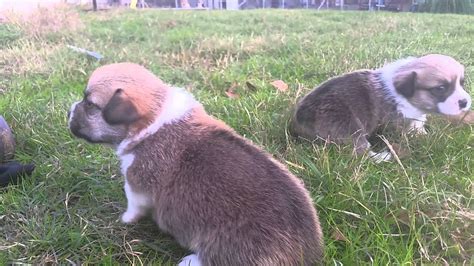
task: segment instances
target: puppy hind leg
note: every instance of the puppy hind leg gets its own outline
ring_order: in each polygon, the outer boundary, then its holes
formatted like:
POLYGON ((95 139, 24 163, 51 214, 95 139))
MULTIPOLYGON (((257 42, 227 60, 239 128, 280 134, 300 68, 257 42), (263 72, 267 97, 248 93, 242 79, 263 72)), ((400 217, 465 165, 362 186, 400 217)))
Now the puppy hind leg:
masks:
POLYGON ((366 134, 365 134, 360 130, 352 135, 352 140, 354 147, 354 153, 357 155, 362 155, 367 152, 370 148, 371 146, 368 140, 367 139, 366 134))
POLYGON ((366 153, 367 152, 369 156, 374 162, 378 163, 390 161, 392 157, 391 152, 388 150, 384 150, 380 152, 377 153, 371 150, 371 145, 367 138, 365 134, 354 134, 353 136, 354 150, 356 154, 357 155, 361 155, 366 153))

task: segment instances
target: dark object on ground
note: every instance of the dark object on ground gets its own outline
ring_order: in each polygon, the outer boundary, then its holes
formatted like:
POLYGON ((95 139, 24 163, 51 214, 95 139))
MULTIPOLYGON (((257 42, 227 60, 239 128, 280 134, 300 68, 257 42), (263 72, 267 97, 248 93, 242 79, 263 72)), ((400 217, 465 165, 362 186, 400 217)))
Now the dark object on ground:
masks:
POLYGON ((0 116, 0 163, 13 159, 14 154, 15 150, 15 143, 13 135, 11 130, 6 122, 2 116, 0 116))
POLYGON ((0 187, 6 187, 7 185, 16 184, 26 175, 31 175, 36 165, 32 164, 25 164, 25 165, 15 161, 13 161, 2 165, 0 165, 0 187))
POLYGON ((25 164, 25 165, 15 161, 10 161, 13 159, 15 151, 15 142, 14 137, 10 128, 4 118, 0 115, 0 187, 5 187, 11 184, 16 184, 20 181, 23 176, 27 175, 31 175, 35 167, 35 164, 25 164))

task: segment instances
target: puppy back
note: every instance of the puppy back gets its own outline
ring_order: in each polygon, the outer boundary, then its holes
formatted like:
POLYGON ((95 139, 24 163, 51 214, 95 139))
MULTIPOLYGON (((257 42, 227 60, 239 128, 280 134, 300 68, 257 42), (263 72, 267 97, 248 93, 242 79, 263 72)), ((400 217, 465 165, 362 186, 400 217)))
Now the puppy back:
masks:
POLYGON ((325 139, 329 136, 333 137, 336 142, 340 138, 342 139, 350 137, 355 131, 360 130, 367 132, 372 132, 386 115, 387 109, 393 109, 387 96, 388 93, 383 89, 383 84, 378 74, 371 70, 360 70, 333 78, 323 83, 308 93, 303 98, 297 105, 290 124, 294 135, 312 140, 316 138, 320 138, 325 139))
POLYGON ((144 188, 152 188, 156 199, 155 218, 162 229, 171 233, 181 244, 198 252, 205 265, 297 265, 303 263, 310 265, 322 259, 323 249, 322 233, 316 211, 313 206, 309 194, 298 179, 268 154, 238 135, 222 123, 200 113, 184 121, 166 126, 141 144, 136 147, 136 160, 148 162, 130 166, 136 177, 140 179, 136 184, 144 188))

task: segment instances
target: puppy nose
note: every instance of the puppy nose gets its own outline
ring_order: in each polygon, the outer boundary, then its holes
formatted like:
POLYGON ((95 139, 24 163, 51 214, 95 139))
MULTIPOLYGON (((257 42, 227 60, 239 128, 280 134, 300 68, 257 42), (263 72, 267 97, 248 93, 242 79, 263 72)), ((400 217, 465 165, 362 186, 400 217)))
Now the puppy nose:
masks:
POLYGON ((460 109, 462 109, 466 107, 467 105, 467 99, 461 99, 463 100, 459 100, 458 102, 460 109))
POLYGON ((69 119, 70 117, 71 111, 69 110, 67 114, 67 118, 69 119))

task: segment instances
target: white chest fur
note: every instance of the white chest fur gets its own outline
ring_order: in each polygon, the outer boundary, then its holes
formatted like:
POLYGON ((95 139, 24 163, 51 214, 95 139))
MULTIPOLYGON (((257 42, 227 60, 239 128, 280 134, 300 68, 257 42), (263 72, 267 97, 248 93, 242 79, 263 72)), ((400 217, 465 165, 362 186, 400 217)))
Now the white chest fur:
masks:
MULTIPOLYGON (((125 178, 125 185, 124 187, 128 203, 127 210, 122 216, 122 221, 125 223, 135 222, 147 212, 153 205, 152 195, 146 193, 135 187, 129 183, 130 178, 128 168, 133 164, 135 157, 133 153, 127 153, 126 149, 130 149, 133 143, 138 143, 157 132, 163 125, 173 122, 182 118, 194 108, 200 106, 193 96, 182 89, 178 88, 173 88, 168 91, 167 96, 162 108, 163 110, 155 119, 153 123, 135 135, 125 139, 121 142, 116 151, 121 161, 121 171, 125 178)), ((132 178, 143 178, 139 176, 135 176, 132 178)))
POLYGON ((127 179, 128 169, 133 164, 135 157, 133 154, 129 153, 130 154, 120 155, 121 165, 121 171, 125 178, 125 183, 124 188, 128 203, 127 210, 122 216, 122 221, 125 223, 130 223, 136 221, 145 214, 147 210, 151 207, 152 203, 152 199, 149 195, 142 193, 137 193, 130 185, 127 179))
POLYGON ((163 125, 168 124, 183 118, 195 107, 201 106, 194 98, 191 94, 180 88, 173 88, 168 91, 167 96, 162 108, 163 111, 155 118, 154 122, 144 129, 137 134, 133 136, 127 138, 122 141, 117 148, 116 152, 120 156, 125 153, 125 150, 133 143, 137 143, 150 136, 157 132, 163 125))
POLYGON ((392 63, 386 65, 378 70, 379 73, 381 73, 382 80, 386 87, 389 93, 393 98, 396 102, 397 106, 397 111, 402 114, 404 118, 412 120, 420 121, 425 122, 426 118, 425 112, 412 105, 405 97, 397 92, 393 84, 393 77, 395 73, 399 68, 415 59, 413 56, 408 58, 399 60, 392 63))
POLYGON ((426 119, 426 114, 411 104, 404 98, 400 97, 396 97, 397 105, 397 111, 402 114, 404 118, 417 121, 422 121, 423 123, 426 119))
POLYGON ((128 169, 131 166, 135 158, 136 157, 132 154, 131 153, 123 155, 120 156, 121 164, 121 172, 126 178, 128 169))

